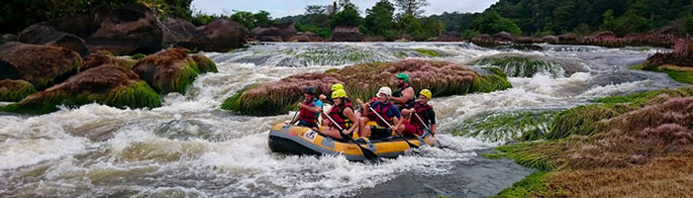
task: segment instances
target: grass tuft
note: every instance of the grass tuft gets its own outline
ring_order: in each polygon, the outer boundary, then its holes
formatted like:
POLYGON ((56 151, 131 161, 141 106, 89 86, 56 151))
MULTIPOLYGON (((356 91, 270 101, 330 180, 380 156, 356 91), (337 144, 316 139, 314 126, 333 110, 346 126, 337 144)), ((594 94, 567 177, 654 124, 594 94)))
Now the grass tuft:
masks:
POLYGON ((23 80, 14 80, 6 79, 0 81, 0 101, 17 102, 32 94, 37 92, 37 91, 32 84, 23 80))
POLYGON ((558 64, 554 62, 550 61, 542 60, 535 58, 526 56, 510 55, 500 56, 486 57, 472 62, 471 65, 493 66, 501 68, 508 76, 513 77, 531 77, 536 74, 544 72, 551 74, 555 77, 562 77, 563 73, 563 68, 558 64))

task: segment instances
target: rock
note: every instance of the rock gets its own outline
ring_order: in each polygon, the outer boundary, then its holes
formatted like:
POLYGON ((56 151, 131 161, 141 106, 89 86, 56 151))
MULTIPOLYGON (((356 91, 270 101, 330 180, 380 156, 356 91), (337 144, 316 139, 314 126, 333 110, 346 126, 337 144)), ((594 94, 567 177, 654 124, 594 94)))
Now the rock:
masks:
POLYGON ((189 85, 192 84, 199 74, 199 71, 194 60, 182 50, 177 48, 171 48, 163 52, 148 56, 138 61, 132 68, 133 71, 138 74, 141 79, 145 81, 158 92, 164 94, 174 92, 184 93, 189 85))
POLYGON ((279 37, 283 41, 290 41, 290 38, 298 34, 295 27, 292 23, 282 23, 280 24, 273 24, 260 26, 255 28, 251 31, 251 35, 261 40, 260 38, 268 36, 275 37, 279 37))
POLYGON ((550 44, 558 44, 560 41, 559 37, 551 35, 547 35, 542 38, 542 41, 550 44))
POLYGON ((218 73, 218 70, 216 65, 215 62, 210 59, 203 54, 199 53, 194 55, 193 54, 192 58, 195 62, 200 72, 201 73, 205 73, 209 72, 218 73))
POLYGON ((7 42, 16 42, 17 40, 17 36, 13 34, 5 34, 0 37, 0 45, 1 45, 7 42))
POLYGON ((355 26, 337 26, 334 30, 333 32, 332 41, 341 42, 359 42, 363 40, 364 36, 359 30, 359 28, 355 26))
POLYGON ((396 39, 396 41, 402 42, 406 42, 411 41, 415 38, 414 37, 408 34, 404 34, 402 35, 401 35, 399 39, 396 39))
POLYGON ((224 19, 218 19, 205 26, 199 27, 197 28, 201 33, 201 35, 190 40, 190 42, 181 42, 176 45, 182 47, 193 50, 224 52, 228 52, 232 49, 242 47, 245 42, 245 38, 247 34, 247 28, 235 22, 224 19))
POLYGON ((157 19, 150 9, 141 5, 126 6, 114 11, 101 23, 101 27, 86 40, 87 46, 91 52, 103 50, 107 50, 117 55, 131 55, 139 53, 148 54, 154 53, 162 49, 162 45, 163 32, 159 27, 157 19))
POLYGON ((615 38, 617 36, 611 31, 601 31, 603 32, 599 32, 594 35, 597 37, 611 37, 615 38))
POLYGON ((471 39, 472 43, 483 46, 493 46, 498 45, 498 42, 493 39, 493 37, 488 34, 482 34, 481 36, 475 37, 474 37, 471 39))
POLYGON ((36 92, 36 90, 32 84, 26 81, 22 80, 14 80, 6 79, 4 80, 0 80, 0 101, 17 102, 32 94, 36 92))
POLYGON ((664 26, 657 29, 652 30, 647 33, 649 34, 668 34, 677 35, 681 32, 679 27, 676 25, 667 25, 669 26, 664 26))
POLYGON ((514 42, 515 39, 513 35, 507 32, 501 32, 494 35, 493 38, 495 41, 504 42, 514 42))
POLYGON ((291 37, 289 40, 289 42, 308 42, 312 41, 309 39, 311 38, 306 35, 298 35, 291 37))
POLYGON ((18 41, 23 43, 41 45, 49 45, 61 47, 75 51, 83 57, 89 54, 89 50, 85 46, 85 41, 79 37, 75 35, 59 31, 53 27, 45 24, 35 24, 24 29, 19 35, 18 41))
POLYGON ((91 69, 73 76, 64 82, 38 93, 31 95, 17 103, 6 106, 3 110, 8 112, 27 113, 47 113, 57 110, 56 106, 62 104, 70 106, 75 106, 87 104, 95 102, 110 106, 122 108, 126 107, 135 108, 151 108, 161 106, 161 100, 159 95, 132 71, 121 67, 109 65, 103 66, 91 69))
POLYGON ((179 42, 189 42, 193 38, 200 35, 200 31, 198 31, 196 27, 191 23, 183 19, 177 18, 173 18, 169 17, 164 20, 163 25, 164 25, 163 32, 163 44, 168 45, 175 44, 179 42))
POLYGON ((281 42, 283 41, 281 37, 279 36, 262 36, 258 38, 260 40, 258 41, 267 42, 281 42))
POLYGON ((79 68, 79 72, 82 72, 92 68, 95 68, 104 65, 110 65, 122 67, 128 69, 132 68, 136 61, 129 59, 115 57, 111 55, 103 53, 94 53, 84 58, 83 65, 79 68))
POLYGON ((61 47, 41 45, 24 44, 16 42, 2 44, 4 45, 0 46, 0 80, 5 79, 22 79, 28 81, 38 90, 42 90, 52 85, 63 81, 76 72, 78 67, 82 66, 82 58, 75 52, 61 47))
POLYGON ((459 36, 452 36, 448 34, 444 34, 434 39, 434 41, 449 42, 459 42, 464 40, 458 35, 459 36))
POLYGON ((90 35, 94 33, 100 28, 101 24, 107 15, 111 13, 110 9, 101 9, 96 12, 90 15, 84 14, 77 14, 72 16, 55 19, 47 22, 45 24, 53 27, 58 31, 67 33, 72 34, 79 37, 83 39, 87 39, 90 35))
POLYGON ((558 36, 560 42, 564 44, 577 44, 580 40, 580 36, 574 33, 570 33, 568 34, 563 34, 558 36))

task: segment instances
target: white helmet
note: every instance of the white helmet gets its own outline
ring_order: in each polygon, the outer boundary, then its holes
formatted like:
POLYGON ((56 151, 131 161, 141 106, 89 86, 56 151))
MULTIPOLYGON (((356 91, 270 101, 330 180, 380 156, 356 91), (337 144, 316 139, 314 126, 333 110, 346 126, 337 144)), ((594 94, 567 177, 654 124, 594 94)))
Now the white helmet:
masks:
POLYGON ((376 97, 380 95, 382 93, 386 95, 387 97, 391 97, 392 93, 391 89, 388 87, 381 87, 379 90, 377 95, 376 96, 376 97))

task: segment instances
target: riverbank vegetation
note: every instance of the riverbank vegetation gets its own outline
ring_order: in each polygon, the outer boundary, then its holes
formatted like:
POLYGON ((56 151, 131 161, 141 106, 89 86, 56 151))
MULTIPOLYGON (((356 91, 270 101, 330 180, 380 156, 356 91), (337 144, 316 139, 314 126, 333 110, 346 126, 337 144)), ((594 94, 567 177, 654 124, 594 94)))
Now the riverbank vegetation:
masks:
POLYGON ((501 153, 484 155, 491 158, 502 157, 510 157, 519 164, 543 171, 526 178, 500 193, 498 197, 543 197, 563 196, 572 197, 617 196, 640 197, 656 196, 675 197, 685 196, 691 193, 689 186, 693 181, 688 179, 693 173, 693 129, 693 113, 693 87, 658 90, 622 96, 615 96, 597 99, 595 105, 577 107, 559 113, 544 141, 502 146, 496 149, 501 153))

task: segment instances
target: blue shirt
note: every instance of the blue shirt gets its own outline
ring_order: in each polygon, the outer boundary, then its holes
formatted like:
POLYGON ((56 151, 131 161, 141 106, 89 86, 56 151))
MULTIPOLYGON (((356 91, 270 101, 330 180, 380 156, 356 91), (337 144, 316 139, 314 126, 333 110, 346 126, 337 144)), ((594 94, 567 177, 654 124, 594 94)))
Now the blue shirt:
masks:
MULTIPOLYGON (((391 102, 389 102, 390 106, 386 114, 387 117, 391 118, 393 117, 402 118, 402 116, 400 110, 391 102)), ((383 104, 379 101, 375 101, 371 106, 371 107, 373 110, 377 110, 378 108, 376 107, 380 106, 383 106, 383 109, 385 104, 383 104)))

